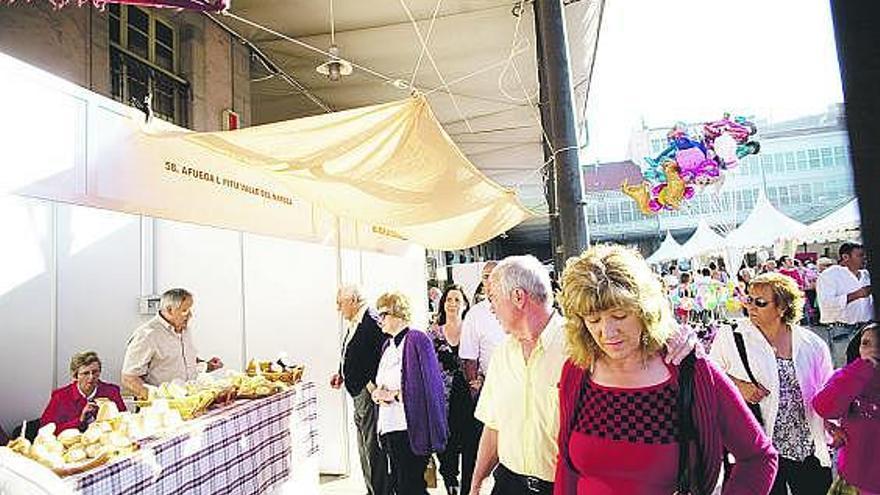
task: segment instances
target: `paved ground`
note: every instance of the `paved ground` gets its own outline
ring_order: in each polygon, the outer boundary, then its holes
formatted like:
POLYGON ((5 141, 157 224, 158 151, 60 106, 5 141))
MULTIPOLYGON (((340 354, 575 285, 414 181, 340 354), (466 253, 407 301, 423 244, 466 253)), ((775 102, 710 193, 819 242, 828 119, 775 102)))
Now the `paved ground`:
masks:
MULTIPOLYGON (((321 484, 320 491, 321 495, 365 495, 365 490, 361 475, 347 477, 325 476, 321 476, 321 484)), ((430 495, 446 495, 445 488, 439 487, 435 489, 429 489, 430 495)), ((488 495, 491 491, 491 483, 487 483, 483 491, 483 495, 488 495)))

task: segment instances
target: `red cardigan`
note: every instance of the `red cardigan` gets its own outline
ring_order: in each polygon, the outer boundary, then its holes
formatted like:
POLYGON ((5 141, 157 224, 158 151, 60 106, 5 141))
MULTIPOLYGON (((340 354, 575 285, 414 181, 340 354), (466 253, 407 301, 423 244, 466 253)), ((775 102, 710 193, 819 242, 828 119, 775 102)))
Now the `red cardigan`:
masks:
POLYGON ((876 465, 876 451, 877 441, 880 436, 880 418, 875 411, 880 410, 880 371, 874 369, 870 362, 864 359, 857 359, 837 371, 813 398, 813 406, 818 414, 827 419, 841 419, 841 424, 846 434, 846 441, 839 452, 838 461, 838 469, 844 479, 851 484, 861 489, 873 492, 880 492, 880 470, 876 465))
MULTIPOLYGON (((66 429, 75 428, 80 428, 80 417, 87 400, 78 390, 76 382, 72 382, 68 385, 53 391, 49 402, 40 419, 41 426, 52 422, 56 424, 56 432, 60 432, 66 429)), ((126 409, 120 393, 120 388, 116 385, 99 381, 95 398, 108 398, 116 404, 119 411, 125 411, 126 409)))
MULTIPOLYGON (((723 495, 752 495, 769 493, 777 471, 777 454, 771 442, 750 412, 734 384, 717 368, 702 357, 696 361, 694 377, 694 417, 704 458, 702 462, 703 470, 700 477, 703 483, 699 493, 712 494, 719 475, 725 447, 737 460, 729 480, 724 486, 723 495)), ((568 458, 568 446, 571 434, 569 426, 585 370, 567 360, 563 368, 560 384, 560 428, 558 441, 559 451, 553 495, 577 495, 578 473, 574 470, 568 458)))

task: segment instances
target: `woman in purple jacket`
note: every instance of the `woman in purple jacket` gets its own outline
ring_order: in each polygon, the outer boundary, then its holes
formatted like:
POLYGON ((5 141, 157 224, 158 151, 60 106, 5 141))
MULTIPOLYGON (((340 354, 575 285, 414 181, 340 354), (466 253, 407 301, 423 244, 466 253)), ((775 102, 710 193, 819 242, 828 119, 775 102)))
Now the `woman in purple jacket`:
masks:
POLYGON ((430 454, 444 450, 448 434, 443 381, 437 357, 431 338, 422 331, 410 329, 408 325, 411 318, 411 306, 405 295, 398 293, 386 293, 379 297, 377 304, 382 330, 391 337, 385 344, 376 377, 376 387, 372 393, 372 398, 379 406, 378 425, 377 429, 382 446, 389 456, 392 481, 396 493, 400 495, 414 495, 427 494, 424 473, 430 454))
POLYGON ((841 419, 841 428, 834 433, 836 443, 842 442, 838 460, 838 472, 845 481, 859 489, 859 493, 865 495, 880 494, 880 470, 876 465, 876 450, 880 437, 880 328, 877 323, 870 323, 854 336, 847 349, 847 365, 837 371, 813 398, 813 408, 826 419, 841 419))

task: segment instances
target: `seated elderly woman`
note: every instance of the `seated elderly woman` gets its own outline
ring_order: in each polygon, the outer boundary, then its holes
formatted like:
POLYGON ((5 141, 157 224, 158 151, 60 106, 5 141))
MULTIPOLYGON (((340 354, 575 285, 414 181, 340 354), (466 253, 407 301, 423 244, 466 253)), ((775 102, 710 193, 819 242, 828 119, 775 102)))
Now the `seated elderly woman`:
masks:
POLYGON ((70 370, 73 382, 52 392, 50 401, 41 417, 41 425, 55 423, 58 432, 71 428, 83 430, 95 419, 98 410, 97 399, 103 398, 111 400, 121 412, 126 409, 117 385, 104 382, 99 379, 102 368, 101 362, 97 354, 91 350, 75 354, 71 359, 70 370))
POLYGON ((563 368, 559 391, 561 415, 555 494, 618 494, 667 495, 672 493, 711 494, 718 479, 725 448, 737 458, 737 466, 724 488, 723 494, 768 494, 777 468, 777 454, 731 381, 704 358, 687 358, 688 369, 665 363, 661 353, 664 341, 678 328, 659 280, 638 253, 622 246, 598 245, 569 261, 562 276, 561 303, 567 318, 566 330, 570 355, 563 368))
POLYGON ((410 329, 408 325, 411 317, 410 303, 404 295, 397 293, 386 293, 379 297, 377 304, 382 331, 391 337, 385 344, 376 376, 376 387, 372 393, 372 398, 379 406, 377 429, 382 446, 389 456, 392 482, 399 494, 416 495, 427 494, 424 473, 430 454, 444 451, 448 434, 444 388, 438 360, 431 339, 425 332, 410 329))

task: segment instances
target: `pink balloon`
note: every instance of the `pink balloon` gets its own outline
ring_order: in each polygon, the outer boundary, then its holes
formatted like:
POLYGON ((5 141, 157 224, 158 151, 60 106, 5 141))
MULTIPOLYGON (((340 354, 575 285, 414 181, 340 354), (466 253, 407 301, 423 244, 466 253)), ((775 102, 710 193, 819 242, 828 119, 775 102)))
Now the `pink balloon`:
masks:
POLYGON ((680 175, 683 177, 690 175, 694 175, 700 168, 706 158, 705 154, 697 147, 693 147, 691 148, 677 151, 675 157, 680 169, 680 175))
POLYGON ((685 189, 683 197, 685 199, 691 199, 695 194, 695 188, 691 186, 686 186, 685 189))

